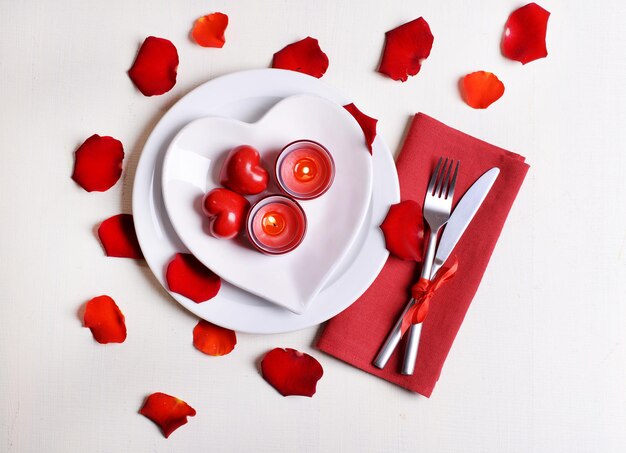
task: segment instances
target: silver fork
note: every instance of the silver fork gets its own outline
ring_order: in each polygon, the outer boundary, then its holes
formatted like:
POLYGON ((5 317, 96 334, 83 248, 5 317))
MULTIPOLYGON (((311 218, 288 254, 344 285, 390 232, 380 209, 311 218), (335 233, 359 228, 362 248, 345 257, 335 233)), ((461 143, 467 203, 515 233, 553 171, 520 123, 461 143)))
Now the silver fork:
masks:
MULTIPOLYGON (((431 281, 431 272, 437 244, 439 232, 449 219, 459 166, 459 162, 457 161, 453 177, 450 179, 451 170, 454 163, 451 159, 446 171, 448 161, 446 157, 441 175, 436 178, 442 158, 440 158, 429 184, 425 198, 423 211, 424 219, 428 225, 430 232, 422 267, 421 277, 431 281)), ((407 375, 412 375, 414 371, 422 323, 410 326, 408 336, 401 373, 407 375)))
MULTIPOLYGON (((456 162, 454 173, 451 178, 454 161, 448 158, 444 161, 442 156, 438 162, 431 176, 424 201, 423 216, 429 228, 430 233, 422 266, 421 277, 430 280, 432 267, 439 233, 441 229, 447 222, 450 216, 453 196, 460 162, 456 162)), ((400 340, 402 335, 401 331, 402 321, 406 313, 416 303, 415 299, 411 298, 391 331, 373 363, 378 368, 384 368, 400 340)), ((411 326, 409 334, 402 370, 402 374, 412 375, 414 369, 421 330, 421 323, 411 326)))

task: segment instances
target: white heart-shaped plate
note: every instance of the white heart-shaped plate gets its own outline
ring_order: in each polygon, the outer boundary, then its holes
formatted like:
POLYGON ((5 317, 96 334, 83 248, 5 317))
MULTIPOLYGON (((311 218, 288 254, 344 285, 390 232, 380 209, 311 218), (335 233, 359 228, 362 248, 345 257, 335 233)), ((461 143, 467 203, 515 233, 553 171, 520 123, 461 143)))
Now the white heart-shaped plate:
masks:
MULTIPOLYGON (((297 95, 285 99, 277 104, 258 122, 250 124, 230 118, 208 117, 191 122, 180 131, 170 144, 164 160, 162 178, 163 195, 166 209, 175 230, 185 245, 201 262, 230 283, 296 313, 302 313, 324 286, 347 253, 363 224, 371 198, 372 184, 371 156, 366 146, 361 128, 345 109, 323 98, 309 95, 297 95), (245 143, 259 150, 263 164, 272 176, 274 161, 278 153, 286 144, 299 139, 310 139, 324 145, 332 155, 335 163, 335 179, 330 189, 318 199, 300 202, 306 214, 308 222, 306 237, 297 249, 284 255, 270 256, 262 254, 240 241, 217 239, 209 235, 206 228, 206 219, 202 213, 201 200, 205 193, 218 186, 218 177, 221 166, 229 150, 245 143)), ((279 193, 273 180, 268 191, 279 193)))

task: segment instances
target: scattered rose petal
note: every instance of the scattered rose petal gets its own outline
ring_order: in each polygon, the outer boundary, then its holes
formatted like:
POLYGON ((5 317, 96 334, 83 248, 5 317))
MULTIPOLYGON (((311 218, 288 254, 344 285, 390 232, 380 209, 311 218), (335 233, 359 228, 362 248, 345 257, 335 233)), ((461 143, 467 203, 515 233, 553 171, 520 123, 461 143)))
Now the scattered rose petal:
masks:
POLYGON ((323 375, 323 369, 319 362, 313 357, 305 353, 289 348, 284 349, 280 348, 275 348, 266 354, 262 360, 261 365, 263 378, 279 392, 284 396, 296 395, 312 397, 316 391, 316 384, 323 375))
POLYGON ((122 163, 124 156, 124 152, 122 143, 113 137, 94 134, 86 140, 75 152, 75 162, 72 179, 88 192, 97 191, 102 192, 111 188, 120 178, 122 171, 122 163))
POLYGON ((176 47, 169 40, 152 36, 148 36, 144 41, 132 66, 128 72, 129 76, 140 92, 146 96, 160 95, 165 93, 172 89, 176 83, 177 71, 179 60, 176 47))
POLYGON ((188 422, 187 417, 191 417, 196 415, 195 409, 190 406, 185 402, 175 397, 163 393, 157 392, 148 396, 139 412, 159 426, 164 436, 168 438, 172 432, 188 422))
POLYGON ((281 50, 274 54, 272 65, 273 68, 286 69, 304 73, 318 78, 322 77, 328 68, 329 62, 327 55, 321 49, 317 39, 308 37, 300 41, 288 45, 281 50))
POLYGON ((469 74, 462 78, 460 85, 461 94, 465 102, 474 109, 484 109, 488 107, 502 96, 505 90, 504 84, 492 73, 483 71, 478 71, 469 74))
POLYGON ((206 47, 222 48, 225 43, 225 38, 224 34, 228 24, 228 15, 218 12, 216 12, 197 19, 192 30, 192 36, 195 42, 201 46, 206 47))
POLYGON ((386 75, 395 80, 407 81, 408 76, 414 76, 420 71, 422 62, 429 56, 433 44, 434 38, 428 24, 424 18, 421 17, 387 32, 385 36, 385 44, 382 59, 378 71, 386 75))
POLYGON ((390 253, 399 258, 405 260, 413 260, 419 262, 422 260, 424 241, 424 227, 421 207, 416 201, 410 200, 406 200, 391 206, 384 221, 381 226, 385 239, 386 247, 390 253))
POLYGON ((365 136, 365 140, 371 155, 372 152, 372 144, 376 136, 376 127, 378 120, 368 116, 363 113, 356 107, 354 103, 352 103, 344 106, 345 109, 353 116, 360 126, 363 131, 365 136))
POLYGON ((215 356, 220 356, 228 354, 233 350, 237 342, 236 335, 234 331, 215 325, 201 319, 193 331, 193 344, 198 350, 208 355, 215 356))
POLYGON ((546 37, 547 25, 550 14, 548 11, 535 3, 530 3, 512 12, 505 25, 505 29, 501 44, 501 50, 503 55, 508 58, 525 64, 538 59, 545 58, 548 54, 546 46, 546 37))
POLYGON ((86 305, 83 317, 83 322, 84 326, 90 329, 95 340, 101 344, 114 343, 121 343, 125 341, 127 334, 124 315, 111 297, 104 295, 91 299, 86 305))
POLYGON ((144 257, 139 244, 134 227, 133 216, 129 214, 118 214, 103 221, 98 228, 98 235, 107 256, 112 257, 120 257, 140 259, 144 257))
POLYGON ((170 290, 192 300, 197 303, 203 302, 215 297, 221 286, 221 281, 219 277, 209 269, 202 264, 196 257, 188 253, 177 253, 167 267, 166 276, 167 283, 170 290))

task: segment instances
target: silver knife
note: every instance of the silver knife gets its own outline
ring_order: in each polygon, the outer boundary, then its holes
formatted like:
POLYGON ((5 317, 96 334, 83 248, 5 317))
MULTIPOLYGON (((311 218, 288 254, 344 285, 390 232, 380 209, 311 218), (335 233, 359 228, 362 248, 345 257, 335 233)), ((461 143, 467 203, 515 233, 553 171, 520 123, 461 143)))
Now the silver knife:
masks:
MULTIPOLYGON (((494 167, 477 179, 457 204, 445 227, 437 249, 430 278, 435 276, 437 272, 446 261, 486 197, 500 172, 499 168, 494 167)), ((378 368, 384 368, 401 338, 401 328, 402 320, 407 311, 413 306, 415 300, 411 299, 388 336, 379 353, 372 364, 378 368)), ((407 346, 405 350, 405 358, 402 369, 402 374, 412 374, 414 369, 422 323, 411 326, 408 333, 407 346)))
POLYGON ((499 168, 495 167, 489 170, 478 179, 474 183, 457 204, 444 230, 438 245, 432 268, 431 279, 435 276, 437 272, 449 257, 451 253, 485 199, 500 172, 499 168))

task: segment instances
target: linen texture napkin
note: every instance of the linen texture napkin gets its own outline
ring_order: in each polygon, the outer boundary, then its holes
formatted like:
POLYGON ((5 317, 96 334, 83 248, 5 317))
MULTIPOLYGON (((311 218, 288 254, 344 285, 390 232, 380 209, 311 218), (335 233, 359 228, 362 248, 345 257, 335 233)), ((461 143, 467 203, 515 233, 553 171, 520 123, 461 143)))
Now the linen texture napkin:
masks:
POLYGON ((500 173, 488 195, 453 252, 459 260, 459 268, 454 278, 439 289, 431 300, 429 312, 422 329, 415 371, 412 376, 403 376, 400 372, 406 338, 404 337, 383 371, 373 367, 372 362, 410 297, 410 287, 419 278, 420 264, 390 257, 372 285, 353 305, 326 323, 316 345, 319 349, 361 369, 407 389, 430 397, 451 347, 481 280, 505 221, 528 170, 524 157, 494 146, 451 128, 424 114, 419 113, 414 116, 403 147, 396 162, 400 184, 402 200, 411 199, 423 204, 428 181, 439 156, 461 160, 454 201, 458 201, 475 180, 492 167, 500 167, 500 173))

